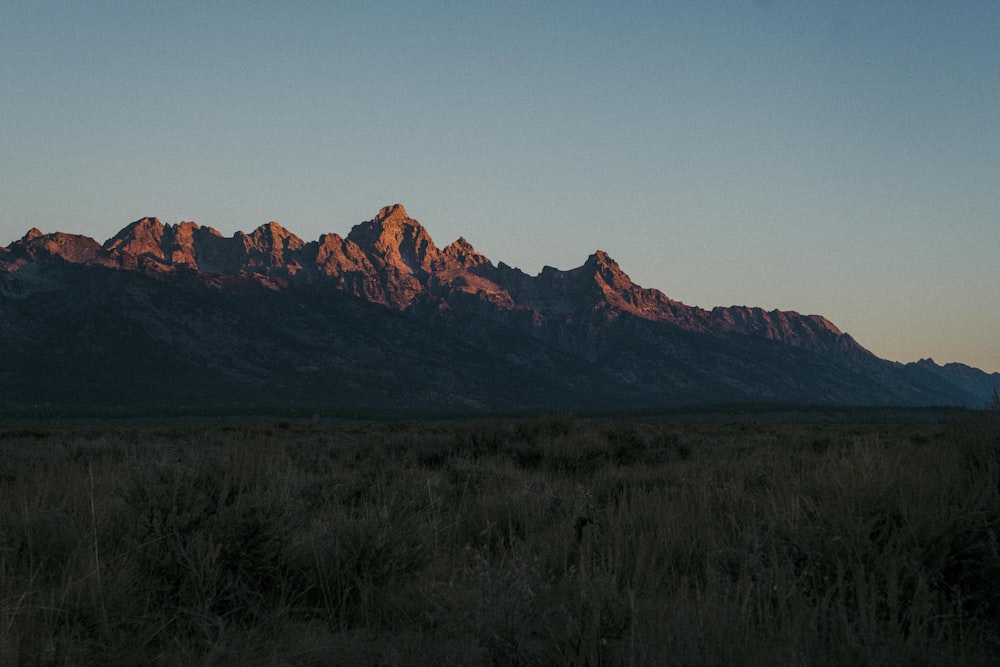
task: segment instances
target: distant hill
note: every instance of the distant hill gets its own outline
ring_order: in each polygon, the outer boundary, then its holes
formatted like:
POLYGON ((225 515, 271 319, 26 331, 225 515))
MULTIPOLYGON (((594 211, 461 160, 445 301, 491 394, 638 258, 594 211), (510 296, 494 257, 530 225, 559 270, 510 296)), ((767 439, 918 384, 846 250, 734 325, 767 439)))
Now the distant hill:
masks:
POLYGON ((517 409, 623 409, 738 402, 850 405, 959 405, 982 407, 1000 378, 962 365, 938 366, 929 360, 903 365, 878 358, 822 316, 744 307, 704 309, 687 306, 654 289, 638 287, 608 254, 598 250, 576 269, 546 268, 534 276, 488 259, 463 238, 439 249, 423 226, 396 204, 353 228, 345 238, 331 233, 307 243, 275 222, 230 237, 188 221, 168 226, 151 217, 135 221, 103 244, 84 236, 32 231, 0 251, 0 402, 7 406, 45 404, 155 406, 314 405, 476 410, 517 409))

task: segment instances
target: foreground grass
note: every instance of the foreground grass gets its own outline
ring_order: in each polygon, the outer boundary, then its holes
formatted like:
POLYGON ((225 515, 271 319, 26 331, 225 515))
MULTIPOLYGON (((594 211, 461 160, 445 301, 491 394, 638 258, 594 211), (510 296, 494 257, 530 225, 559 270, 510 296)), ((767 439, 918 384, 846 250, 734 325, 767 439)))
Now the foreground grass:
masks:
POLYGON ((546 419, 366 425, 36 427, 0 429, 0 664, 556 665, 992 664, 1000 651, 1000 430, 990 419, 914 425, 673 424, 550 417, 546 419))

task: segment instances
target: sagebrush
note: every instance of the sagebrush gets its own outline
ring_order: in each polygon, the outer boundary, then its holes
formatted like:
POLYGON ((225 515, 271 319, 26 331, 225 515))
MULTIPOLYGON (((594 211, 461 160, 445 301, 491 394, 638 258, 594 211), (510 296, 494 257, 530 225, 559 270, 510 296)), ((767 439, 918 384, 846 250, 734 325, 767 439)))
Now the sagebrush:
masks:
POLYGON ((36 425, 0 428, 0 664, 727 665, 991 664, 1000 650, 1000 434, 990 418, 915 424, 697 424, 556 416, 528 419, 355 424, 293 423, 241 425, 88 426, 36 425))

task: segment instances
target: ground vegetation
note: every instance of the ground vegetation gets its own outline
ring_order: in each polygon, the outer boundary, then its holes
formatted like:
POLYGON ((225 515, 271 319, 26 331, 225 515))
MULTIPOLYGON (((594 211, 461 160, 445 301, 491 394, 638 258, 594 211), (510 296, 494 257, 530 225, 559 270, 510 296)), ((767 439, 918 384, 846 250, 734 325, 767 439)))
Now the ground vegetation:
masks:
POLYGON ((529 418, 374 422, 306 420, 192 424, 27 422, 0 426, 0 664, 413 665, 964 665, 993 664, 1000 647, 1000 425, 990 411, 936 421, 868 423, 733 421, 680 422, 650 416, 586 418, 563 414, 529 418))

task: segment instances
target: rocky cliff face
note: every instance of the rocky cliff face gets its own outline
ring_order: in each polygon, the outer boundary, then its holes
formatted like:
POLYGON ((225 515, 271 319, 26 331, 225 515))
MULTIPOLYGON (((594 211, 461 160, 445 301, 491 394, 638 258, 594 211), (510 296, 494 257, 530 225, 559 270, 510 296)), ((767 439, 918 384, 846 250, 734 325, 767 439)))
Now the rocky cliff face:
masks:
MULTIPOLYGON (((189 221, 170 226, 148 216, 129 225, 102 245, 87 237, 33 230, 0 252, 0 342, 19 355, 9 366, 31 368, 31 353, 62 359, 61 378, 68 368, 91 369, 72 382, 98 383, 91 395, 108 395, 116 373, 141 386, 134 369, 147 368, 149 385, 169 395, 213 387, 222 395, 249 400, 337 402, 392 400, 414 405, 639 407, 692 402, 763 401, 919 404, 969 402, 978 398, 943 375, 923 372, 917 380, 903 368, 877 358, 822 316, 742 307, 703 309, 686 306, 656 290, 636 286, 612 258, 598 250, 576 269, 545 268, 536 277, 488 259, 462 237, 440 250, 425 229, 397 203, 351 229, 346 237, 331 233, 307 243, 274 221, 231 238, 189 221), (115 350, 127 352, 130 361, 104 359, 115 350)), ((28 378, 11 371, 0 375, 0 400, 30 395, 45 399, 44 373, 28 378)))

